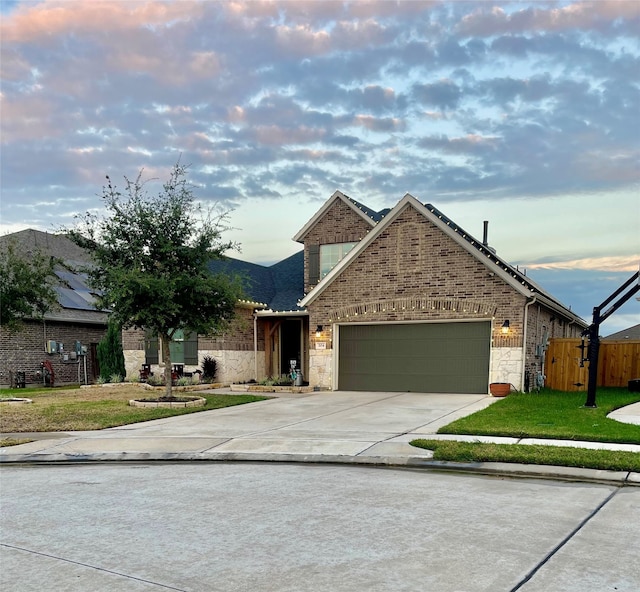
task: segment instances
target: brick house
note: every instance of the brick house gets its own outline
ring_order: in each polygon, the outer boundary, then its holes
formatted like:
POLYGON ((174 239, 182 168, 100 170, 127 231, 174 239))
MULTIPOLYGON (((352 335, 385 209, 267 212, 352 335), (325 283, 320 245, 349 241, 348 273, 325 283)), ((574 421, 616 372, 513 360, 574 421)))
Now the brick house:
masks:
POLYGON ((487 392, 490 382, 507 382, 519 389, 530 387, 544 375, 544 355, 549 337, 578 337, 587 324, 523 274, 498 256, 485 242, 475 239, 434 207, 407 194, 393 209, 376 213, 337 191, 294 238, 304 244, 306 296, 299 302, 309 314, 309 383, 330 389, 436 392, 487 392))
MULTIPOLYGON (((325 389, 486 393, 491 382, 507 382, 519 389, 532 387, 543 378, 547 340, 552 337, 578 337, 587 323, 498 255, 485 241, 476 239, 431 205, 423 204, 408 194, 393 208, 375 212, 337 190, 293 238, 304 246, 302 251, 270 267, 229 259, 211 264, 212 270, 241 274, 246 280, 247 301, 239 302, 234 326, 223 335, 212 337, 188 336, 175 345, 179 360, 183 350, 185 371, 194 370, 205 353, 218 359, 221 382, 243 381, 288 373, 292 359, 308 384, 325 389)), ((160 364, 157 341, 134 331, 122 336, 128 367, 132 372, 143 363, 160 364)))
POLYGON ((89 262, 86 252, 64 236, 29 229, 0 237, 0 249, 11 241, 24 254, 39 252, 45 256, 54 256, 62 261, 55 266, 58 306, 46 314, 43 319, 26 319, 20 330, 12 332, 0 327, 0 386, 6 387, 11 386, 16 375, 23 372, 27 386, 49 383, 52 370, 55 384, 94 382, 98 375, 97 354, 97 345, 106 333, 107 314, 93 307, 94 299, 86 282, 86 276, 77 270, 89 262), (79 343, 79 351, 75 350, 79 343))

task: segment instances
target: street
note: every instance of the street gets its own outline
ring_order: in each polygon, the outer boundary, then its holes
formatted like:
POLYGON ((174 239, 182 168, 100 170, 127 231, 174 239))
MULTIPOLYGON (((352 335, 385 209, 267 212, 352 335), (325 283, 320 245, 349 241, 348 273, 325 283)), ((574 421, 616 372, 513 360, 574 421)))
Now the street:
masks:
POLYGON ((266 591, 350 591, 449 591, 600 592, 608 590, 635 592, 640 588, 640 564, 636 558, 640 547, 640 488, 606 485, 489 477, 416 470, 345 466, 262 463, 200 463, 98 464, 7 466, 0 471, 2 501, 0 587, 13 592, 42 591, 266 591))

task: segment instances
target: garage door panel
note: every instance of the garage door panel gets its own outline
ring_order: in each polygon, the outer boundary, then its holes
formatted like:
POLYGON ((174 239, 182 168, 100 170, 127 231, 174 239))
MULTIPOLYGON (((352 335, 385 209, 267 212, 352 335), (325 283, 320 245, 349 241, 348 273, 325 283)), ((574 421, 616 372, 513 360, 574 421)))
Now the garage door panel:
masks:
POLYGON ((339 327, 338 388, 348 390, 483 393, 487 392, 490 348, 490 322, 463 323, 437 323, 362 325, 347 325, 339 327))

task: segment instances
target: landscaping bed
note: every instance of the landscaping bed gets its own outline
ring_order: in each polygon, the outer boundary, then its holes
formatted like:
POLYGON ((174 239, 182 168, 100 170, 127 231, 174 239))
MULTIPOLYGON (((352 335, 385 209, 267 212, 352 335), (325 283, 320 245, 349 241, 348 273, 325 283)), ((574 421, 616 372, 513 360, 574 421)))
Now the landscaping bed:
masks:
POLYGON ((229 389, 233 392, 251 392, 274 393, 280 392, 299 393, 309 393, 314 391, 314 387, 308 386, 281 386, 271 385, 249 384, 231 384, 229 389))

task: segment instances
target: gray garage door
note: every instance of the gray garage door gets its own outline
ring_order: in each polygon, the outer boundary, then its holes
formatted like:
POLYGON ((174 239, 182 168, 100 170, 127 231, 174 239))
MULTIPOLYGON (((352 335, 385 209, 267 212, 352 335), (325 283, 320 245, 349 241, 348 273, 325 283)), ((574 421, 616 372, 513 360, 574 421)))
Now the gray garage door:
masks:
POLYGON ((458 322, 452 323, 388 324, 372 325, 353 324, 339 326, 338 385, 339 390, 351 390, 440 393, 486 393, 488 386, 491 329, 489 322, 458 322))

